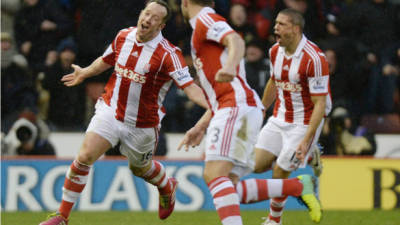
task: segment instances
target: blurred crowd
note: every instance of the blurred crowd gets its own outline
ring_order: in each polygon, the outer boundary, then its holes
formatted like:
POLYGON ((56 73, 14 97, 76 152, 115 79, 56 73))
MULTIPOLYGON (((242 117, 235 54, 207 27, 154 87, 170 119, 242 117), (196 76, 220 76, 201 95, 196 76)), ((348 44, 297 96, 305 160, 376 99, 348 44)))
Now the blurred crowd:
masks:
MULTIPOLYGON (((376 149, 373 133, 400 133, 400 0, 215 0, 215 8, 245 40, 247 46, 245 60, 248 83, 262 96, 265 85, 269 78, 268 48, 274 44, 273 26, 274 19, 279 11, 285 8, 293 8, 303 13, 306 23, 304 32, 307 37, 318 44, 324 51, 330 66, 330 83, 334 109, 327 118, 320 141, 327 154, 373 154, 376 149)), ((62 76, 72 71, 71 64, 86 66, 103 53, 106 48, 120 29, 136 25, 140 10, 144 8, 145 0, 1 0, 1 124, 2 140, 10 140, 6 144, 10 146, 8 154, 37 154, 19 148, 29 142, 31 146, 42 143, 41 154, 54 154, 54 149, 50 149, 47 139, 49 131, 84 131, 94 111, 94 104, 101 94, 111 71, 87 80, 83 85, 71 88, 64 87, 60 80, 62 76)), ((188 100, 180 89, 172 87, 164 103, 167 113, 162 126, 162 132, 183 132, 192 127, 204 111, 188 100)), ((196 81, 196 75, 191 65, 190 46, 190 28, 180 15, 180 0, 167 0, 174 14, 162 33, 165 37, 183 50, 187 62, 196 81)))

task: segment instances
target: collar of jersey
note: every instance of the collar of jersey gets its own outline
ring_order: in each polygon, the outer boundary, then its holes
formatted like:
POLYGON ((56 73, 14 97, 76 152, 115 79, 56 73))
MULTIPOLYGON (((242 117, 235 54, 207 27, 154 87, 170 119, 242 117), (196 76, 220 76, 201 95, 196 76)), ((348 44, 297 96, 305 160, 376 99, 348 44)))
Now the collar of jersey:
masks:
POLYGON ((285 52, 285 48, 283 47, 279 47, 279 51, 281 51, 281 52, 286 58, 290 58, 294 56, 295 57, 300 57, 301 55, 301 53, 307 41, 307 39, 303 33, 302 38, 298 45, 294 54, 290 56, 287 56, 285 52))
POLYGON ((139 42, 136 38, 136 30, 135 28, 135 32, 133 36, 135 44, 137 44, 137 46, 142 46, 146 45, 153 48, 156 48, 159 43, 163 38, 162 34, 160 31, 159 33, 156 37, 149 41, 145 42, 139 42))

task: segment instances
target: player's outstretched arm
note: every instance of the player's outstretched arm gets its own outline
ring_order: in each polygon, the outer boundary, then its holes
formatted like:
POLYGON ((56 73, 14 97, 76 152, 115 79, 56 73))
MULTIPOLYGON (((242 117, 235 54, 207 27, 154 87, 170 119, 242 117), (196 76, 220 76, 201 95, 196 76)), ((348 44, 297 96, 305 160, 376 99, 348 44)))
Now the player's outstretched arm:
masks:
POLYGON ((185 151, 188 151, 189 147, 193 147, 198 146, 201 142, 205 133, 209 123, 212 117, 212 114, 210 109, 208 109, 196 124, 196 125, 187 131, 183 139, 180 143, 178 147, 179 151, 183 145, 185 149, 185 151))
POLYGON ((208 104, 205 96, 203 92, 199 86, 197 84, 193 83, 191 84, 185 88, 184 89, 185 94, 187 95, 189 99, 202 107, 206 109, 208 109, 208 104))
POLYGON ((83 68, 77 65, 73 64, 72 67, 75 70, 71 73, 63 76, 61 80, 64 84, 65 85, 69 87, 77 85, 81 83, 87 78, 97 75, 105 71, 110 68, 112 66, 108 64, 103 61, 102 57, 98 57, 90 66, 83 68))

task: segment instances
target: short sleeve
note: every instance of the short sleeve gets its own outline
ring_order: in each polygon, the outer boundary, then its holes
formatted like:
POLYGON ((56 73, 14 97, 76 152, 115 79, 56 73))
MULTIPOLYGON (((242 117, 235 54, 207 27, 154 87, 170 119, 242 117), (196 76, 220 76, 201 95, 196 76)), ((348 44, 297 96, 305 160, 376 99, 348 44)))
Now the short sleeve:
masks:
POLYGON ((271 50, 270 48, 268 52, 269 56, 269 58, 268 62, 269 60, 270 74, 270 78, 274 79, 273 80, 275 79, 274 74, 274 69, 271 56, 271 50))
POLYGON ((212 40, 216 42, 221 43, 224 37, 230 33, 234 32, 234 30, 229 26, 227 22, 223 21, 216 21, 218 22, 214 22, 208 29, 207 34, 207 38, 208 40, 212 40))
POLYGON ((112 66, 116 65, 115 64, 115 52, 113 51, 112 44, 110 44, 103 54, 102 57, 103 61, 108 64, 112 66))
POLYGON ((188 68, 184 60, 182 53, 178 50, 171 52, 166 56, 166 58, 164 64, 166 71, 171 78, 172 78, 179 88, 183 89, 193 83, 193 79, 190 75, 188 68))
POLYGON ((310 62, 309 66, 307 70, 308 83, 311 96, 312 95, 327 95, 329 90, 329 67, 324 55, 322 52, 318 52, 318 57, 313 57, 310 62))

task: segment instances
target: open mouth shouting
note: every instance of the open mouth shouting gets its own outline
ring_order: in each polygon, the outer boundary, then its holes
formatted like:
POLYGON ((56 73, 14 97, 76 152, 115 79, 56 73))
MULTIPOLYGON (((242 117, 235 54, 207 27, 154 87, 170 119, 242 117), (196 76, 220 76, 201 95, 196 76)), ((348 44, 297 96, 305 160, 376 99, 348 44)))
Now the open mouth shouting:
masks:
POLYGON ((275 40, 276 42, 280 43, 281 39, 281 35, 276 32, 274 32, 275 40))
POLYGON ((149 30, 150 26, 146 25, 143 23, 142 22, 141 27, 142 31, 146 32, 147 31, 149 30))

